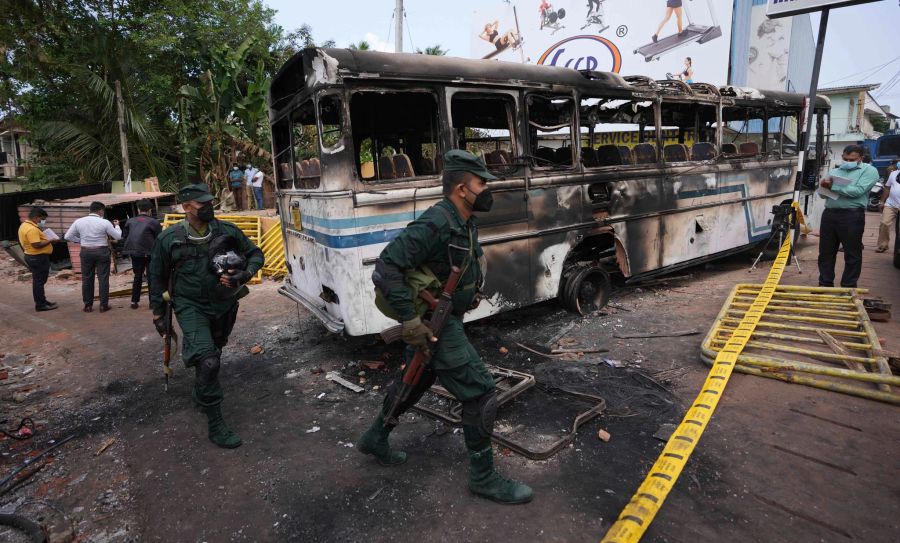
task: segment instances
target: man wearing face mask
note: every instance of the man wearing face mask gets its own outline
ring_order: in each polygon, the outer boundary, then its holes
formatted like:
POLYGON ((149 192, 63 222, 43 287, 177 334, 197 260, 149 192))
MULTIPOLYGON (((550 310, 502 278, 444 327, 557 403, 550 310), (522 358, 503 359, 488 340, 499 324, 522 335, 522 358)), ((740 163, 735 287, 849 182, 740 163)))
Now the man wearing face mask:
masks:
POLYGON ((175 315, 182 330, 182 357, 186 366, 195 368, 195 381, 192 397, 207 415, 209 439, 221 448, 236 448, 243 442, 224 422, 220 408, 224 395, 218 377, 222 348, 226 345, 236 320, 239 299, 249 293, 245 285, 264 264, 263 252, 252 243, 238 227, 231 223, 215 219, 212 203, 213 198, 205 184, 194 184, 182 188, 177 196, 185 211, 185 219, 163 231, 157 239, 150 257, 150 301, 154 325, 161 335, 166 334, 165 317, 166 302, 172 303, 175 315), (246 269, 219 270, 215 265, 215 247, 231 246, 238 257, 246 263, 246 269))
MULTIPOLYGON (((497 406, 494 379, 465 335, 462 322, 463 314, 475 305, 484 277, 484 254, 478 242, 474 213, 490 211, 493 201, 487 181, 496 179, 477 156, 465 151, 453 150, 444 155, 443 188, 444 198, 407 226, 379 255, 372 278, 377 290, 389 306, 392 313, 402 324, 404 341, 413 348, 431 350, 431 357, 422 378, 406 402, 402 403, 396 413, 398 417, 416 403, 436 379, 462 403, 464 436, 470 459, 469 488, 474 494, 505 504, 527 503, 532 497, 532 490, 526 485, 505 478, 494 470, 491 438, 497 406), (463 271, 452 299, 453 312, 437 340, 423 322, 415 303, 416 292, 409 286, 410 273, 426 273, 442 284, 447 282, 452 266, 457 266, 463 271)), ((397 380, 389 386, 383 405, 370 428, 364 433, 357 445, 360 452, 373 455, 380 464, 387 466, 402 464, 407 458, 406 453, 389 448, 388 437, 393 428, 392 422, 385 423, 384 417, 400 387, 397 380)))
POLYGON ((49 240, 45 234, 47 213, 43 208, 33 207, 29 212, 27 220, 22 222, 18 231, 19 243, 25 255, 25 259, 32 274, 32 283, 33 297, 35 304, 35 310, 39 312, 56 309, 58 305, 46 299, 44 287, 49 276, 50 266, 50 256, 53 251, 53 240, 49 240))
POLYGON ((867 206, 869 193, 879 178, 877 169, 861 160, 866 151, 862 146, 850 145, 844 149, 842 156, 843 163, 837 168, 831 170, 828 175, 821 180, 820 186, 831 191, 837 195, 836 199, 826 198, 826 207, 821 220, 818 264, 819 270, 819 286, 834 287, 835 266, 838 249, 842 244, 844 251, 844 269, 840 284, 843 288, 856 288, 861 271, 863 244, 862 239, 865 226, 865 211, 867 206), (841 178, 836 183, 835 178, 841 178))

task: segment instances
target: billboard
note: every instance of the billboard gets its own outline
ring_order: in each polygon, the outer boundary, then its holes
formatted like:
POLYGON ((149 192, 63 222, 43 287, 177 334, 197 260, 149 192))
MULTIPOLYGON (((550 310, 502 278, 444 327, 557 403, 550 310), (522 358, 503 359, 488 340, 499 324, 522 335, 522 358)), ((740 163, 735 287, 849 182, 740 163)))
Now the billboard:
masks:
POLYGON ((484 1, 474 14, 471 41, 472 57, 568 67, 579 70, 609 71, 629 75, 644 75, 657 79, 673 78, 692 82, 727 83, 733 8, 733 0, 557 0, 553 2, 538 0, 484 1))
POLYGON ((790 53, 792 26, 792 19, 770 19, 766 17, 765 5, 754 5, 751 12, 749 29, 750 33, 746 85, 757 89, 787 90, 788 68, 790 53))
POLYGON ((878 0, 767 0, 767 15, 771 18, 777 18, 841 7, 873 2, 878 0))

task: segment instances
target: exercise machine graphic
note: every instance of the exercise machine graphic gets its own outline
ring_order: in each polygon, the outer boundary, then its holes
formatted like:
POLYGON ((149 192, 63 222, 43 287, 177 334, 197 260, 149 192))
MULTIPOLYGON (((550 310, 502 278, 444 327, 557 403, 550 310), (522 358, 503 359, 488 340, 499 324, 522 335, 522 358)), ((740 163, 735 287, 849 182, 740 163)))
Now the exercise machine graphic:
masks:
POLYGON ((718 24, 712 0, 706 0, 709 19, 709 25, 696 24, 692 18, 688 6, 694 0, 687 0, 683 5, 683 11, 688 24, 679 32, 660 38, 638 48, 633 53, 643 55, 646 62, 657 60, 662 56, 679 48, 695 42, 702 44, 723 36, 721 28, 718 24))
POLYGON ((598 0, 596 11, 593 11, 593 5, 589 3, 589 10, 586 16, 585 23, 581 28, 582 31, 592 26, 596 26, 595 33, 599 35, 610 26, 604 23, 604 10, 603 6, 604 0, 598 0))

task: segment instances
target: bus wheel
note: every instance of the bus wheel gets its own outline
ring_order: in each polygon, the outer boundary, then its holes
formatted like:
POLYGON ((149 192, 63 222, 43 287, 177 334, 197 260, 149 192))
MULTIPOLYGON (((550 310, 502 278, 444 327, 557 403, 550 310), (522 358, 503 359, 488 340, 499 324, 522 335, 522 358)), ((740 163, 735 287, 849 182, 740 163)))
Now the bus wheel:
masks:
POLYGON ((565 308, 573 312, 585 315, 601 309, 608 303, 612 288, 609 273, 600 266, 592 265, 576 266, 568 276, 562 292, 562 302, 565 308))

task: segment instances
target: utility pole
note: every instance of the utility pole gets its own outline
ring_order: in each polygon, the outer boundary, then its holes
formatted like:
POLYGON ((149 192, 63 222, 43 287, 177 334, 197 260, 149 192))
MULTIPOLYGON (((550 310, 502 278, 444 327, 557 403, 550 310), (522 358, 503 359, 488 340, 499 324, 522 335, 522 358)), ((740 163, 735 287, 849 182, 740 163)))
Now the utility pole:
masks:
POLYGON ((121 89, 121 85, 119 80, 115 80, 114 84, 116 96, 117 114, 117 118, 119 131, 123 168, 123 179, 125 186, 125 192, 131 192, 131 171, 128 150, 127 136, 125 124, 125 119, 124 102, 121 89))
POLYGON ((399 53, 403 52, 403 16, 404 18, 403 0, 396 0, 395 17, 395 52, 399 53))

